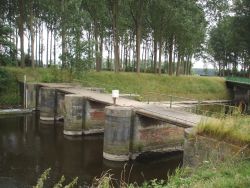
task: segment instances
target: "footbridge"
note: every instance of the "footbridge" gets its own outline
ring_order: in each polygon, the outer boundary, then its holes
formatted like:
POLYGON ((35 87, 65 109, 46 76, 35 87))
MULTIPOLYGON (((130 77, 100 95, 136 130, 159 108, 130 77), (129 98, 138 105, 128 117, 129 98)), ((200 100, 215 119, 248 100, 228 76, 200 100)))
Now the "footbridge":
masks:
POLYGON ((103 89, 95 88, 84 88, 78 85, 66 84, 28 83, 25 87, 26 93, 24 97, 25 107, 40 111, 40 121, 51 122, 62 119, 64 120, 64 134, 67 136, 75 136, 102 133, 104 133, 104 143, 103 156, 107 159, 117 161, 123 161, 136 158, 141 153, 150 151, 167 152, 182 150, 183 146, 184 133, 184 129, 196 126, 200 122, 206 117, 183 111, 173 108, 169 108, 160 104, 149 104, 145 102, 141 102, 126 98, 121 97, 116 101, 116 105, 113 104, 113 100, 110 94, 104 93, 103 89))
POLYGON ((233 101, 236 105, 241 107, 243 112, 250 112, 250 79, 248 78, 230 77, 226 77, 226 83, 228 88, 232 91, 233 95, 233 101))

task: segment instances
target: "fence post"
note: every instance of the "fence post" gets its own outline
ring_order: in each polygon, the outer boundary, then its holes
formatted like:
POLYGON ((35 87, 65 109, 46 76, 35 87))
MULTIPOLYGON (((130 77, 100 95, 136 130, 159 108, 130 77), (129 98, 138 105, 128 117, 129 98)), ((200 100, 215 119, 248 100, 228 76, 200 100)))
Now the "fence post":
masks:
POLYGON ((24 105, 24 109, 28 108, 27 107, 27 97, 26 92, 27 94, 26 89, 26 75, 24 75, 24 82, 23 93, 24 91, 23 96, 23 98, 24 102, 23 100, 24 105))
POLYGON ((173 96, 171 94, 170 99, 170 108, 172 108, 172 106, 173 96))

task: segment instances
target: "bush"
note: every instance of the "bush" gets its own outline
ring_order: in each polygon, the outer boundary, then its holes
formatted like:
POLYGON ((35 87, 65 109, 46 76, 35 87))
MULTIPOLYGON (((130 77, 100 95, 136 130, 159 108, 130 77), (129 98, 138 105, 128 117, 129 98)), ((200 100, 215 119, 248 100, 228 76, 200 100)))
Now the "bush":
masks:
POLYGON ((8 86, 12 79, 10 73, 8 72, 4 69, 0 68, 0 93, 4 91, 8 88, 8 86))

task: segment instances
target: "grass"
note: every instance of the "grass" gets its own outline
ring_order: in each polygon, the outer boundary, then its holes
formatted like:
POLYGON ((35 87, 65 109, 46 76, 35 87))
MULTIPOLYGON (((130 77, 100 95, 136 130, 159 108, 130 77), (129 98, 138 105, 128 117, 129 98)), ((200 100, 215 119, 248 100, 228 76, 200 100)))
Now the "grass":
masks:
POLYGON ((215 138, 221 140, 227 141, 235 144, 244 145, 249 145, 250 143, 250 118, 248 117, 241 116, 239 117, 228 117, 224 119, 211 119, 207 121, 202 122, 197 126, 196 130, 197 134, 207 135, 215 138))
POLYGON ((174 176, 170 176, 168 183, 162 186, 168 188, 207 188, 230 188, 228 187, 235 188, 237 187, 242 188, 246 188, 250 187, 250 160, 244 161, 229 161, 222 163, 216 163, 206 162, 200 167, 192 171, 188 168, 180 170, 177 170, 177 172, 174 176))
POLYGON ((124 183, 120 184, 115 181, 110 174, 106 173, 100 177, 94 187, 105 188, 111 188, 116 187, 113 185, 123 185, 118 187, 129 188, 146 188, 150 187, 155 188, 215 188, 246 188, 250 187, 250 163, 249 159, 244 161, 228 161, 221 163, 214 163, 207 161, 202 165, 198 168, 194 169, 187 168, 177 169, 174 175, 168 177, 168 180, 153 180, 144 183, 140 186, 136 184, 132 183, 124 183))
POLYGON ((123 72, 116 74, 112 72, 103 71, 99 73, 92 71, 76 75, 71 75, 68 71, 64 70, 60 70, 56 68, 38 68, 34 69, 28 68, 23 69, 12 67, 5 68, 16 75, 18 78, 23 79, 23 74, 27 75, 27 80, 33 82, 75 82, 80 83, 84 86, 99 87, 105 88, 107 92, 111 92, 111 90, 115 89, 119 89, 121 93, 131 93, 140 95, 142 98, 142 100, 169 100, 168 95, 172 95, 181 97, 204 100, 215 99, 229 99, 230 97, 229 93, 226 87, 225 82, 223 78, 213 77, 185 76, 179 76, 179 77, 163 75, 159 76, 160 75, 141 73, 142 74, 131 73, 127 73, 123 72))
MULTIPOLYGON (((200 166, 195 169, 187 168, 178 168, 174 174, 165 178, 169 180, 152 180, 148 182, 144 182, 141 186, 135 183, 130 183, 126 182, 126 178, 122 172, 121 177, 121 181, 119 182, 113 178, 112 174, 108 172, 103 173, 99 178, 94 178, 93 183, 90 187, 107 188, 121 187, 122 188, 171 188, 250 188, 250 160, 230 161, 232 160, 219 163, 215 163, 208 161, 205 162, 200 166)), ((63 185, 66 177, 62 176, 58 183, 54 184, 54 188, 64 187, 66 188, 81 187, 77 182, 78 178, 75 178, 73 181, 66 185, 63 185)), ((46 181, 48 177, 50 169, 47 169, 41 176, 38 180, 36 186, 33 188, 41 188, 46 187, 46 181)))

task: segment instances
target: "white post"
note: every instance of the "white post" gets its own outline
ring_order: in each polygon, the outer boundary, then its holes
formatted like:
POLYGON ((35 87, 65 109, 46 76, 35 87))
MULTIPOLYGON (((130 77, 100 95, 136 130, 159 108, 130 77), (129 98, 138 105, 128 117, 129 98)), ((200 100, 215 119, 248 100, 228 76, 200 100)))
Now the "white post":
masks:
POLYGON ((23 87, 24 91, 24 96, 23 94, 24 98, 24 108, 27 108, 27 97, 26 92, 27 94, 26 89, 26 75, 24 75, 24 89, 23 87))
POLYGON ((119 90, 112 90, 112 92, 113 104, 116 105, 116 99, 119 98, 119 90))

